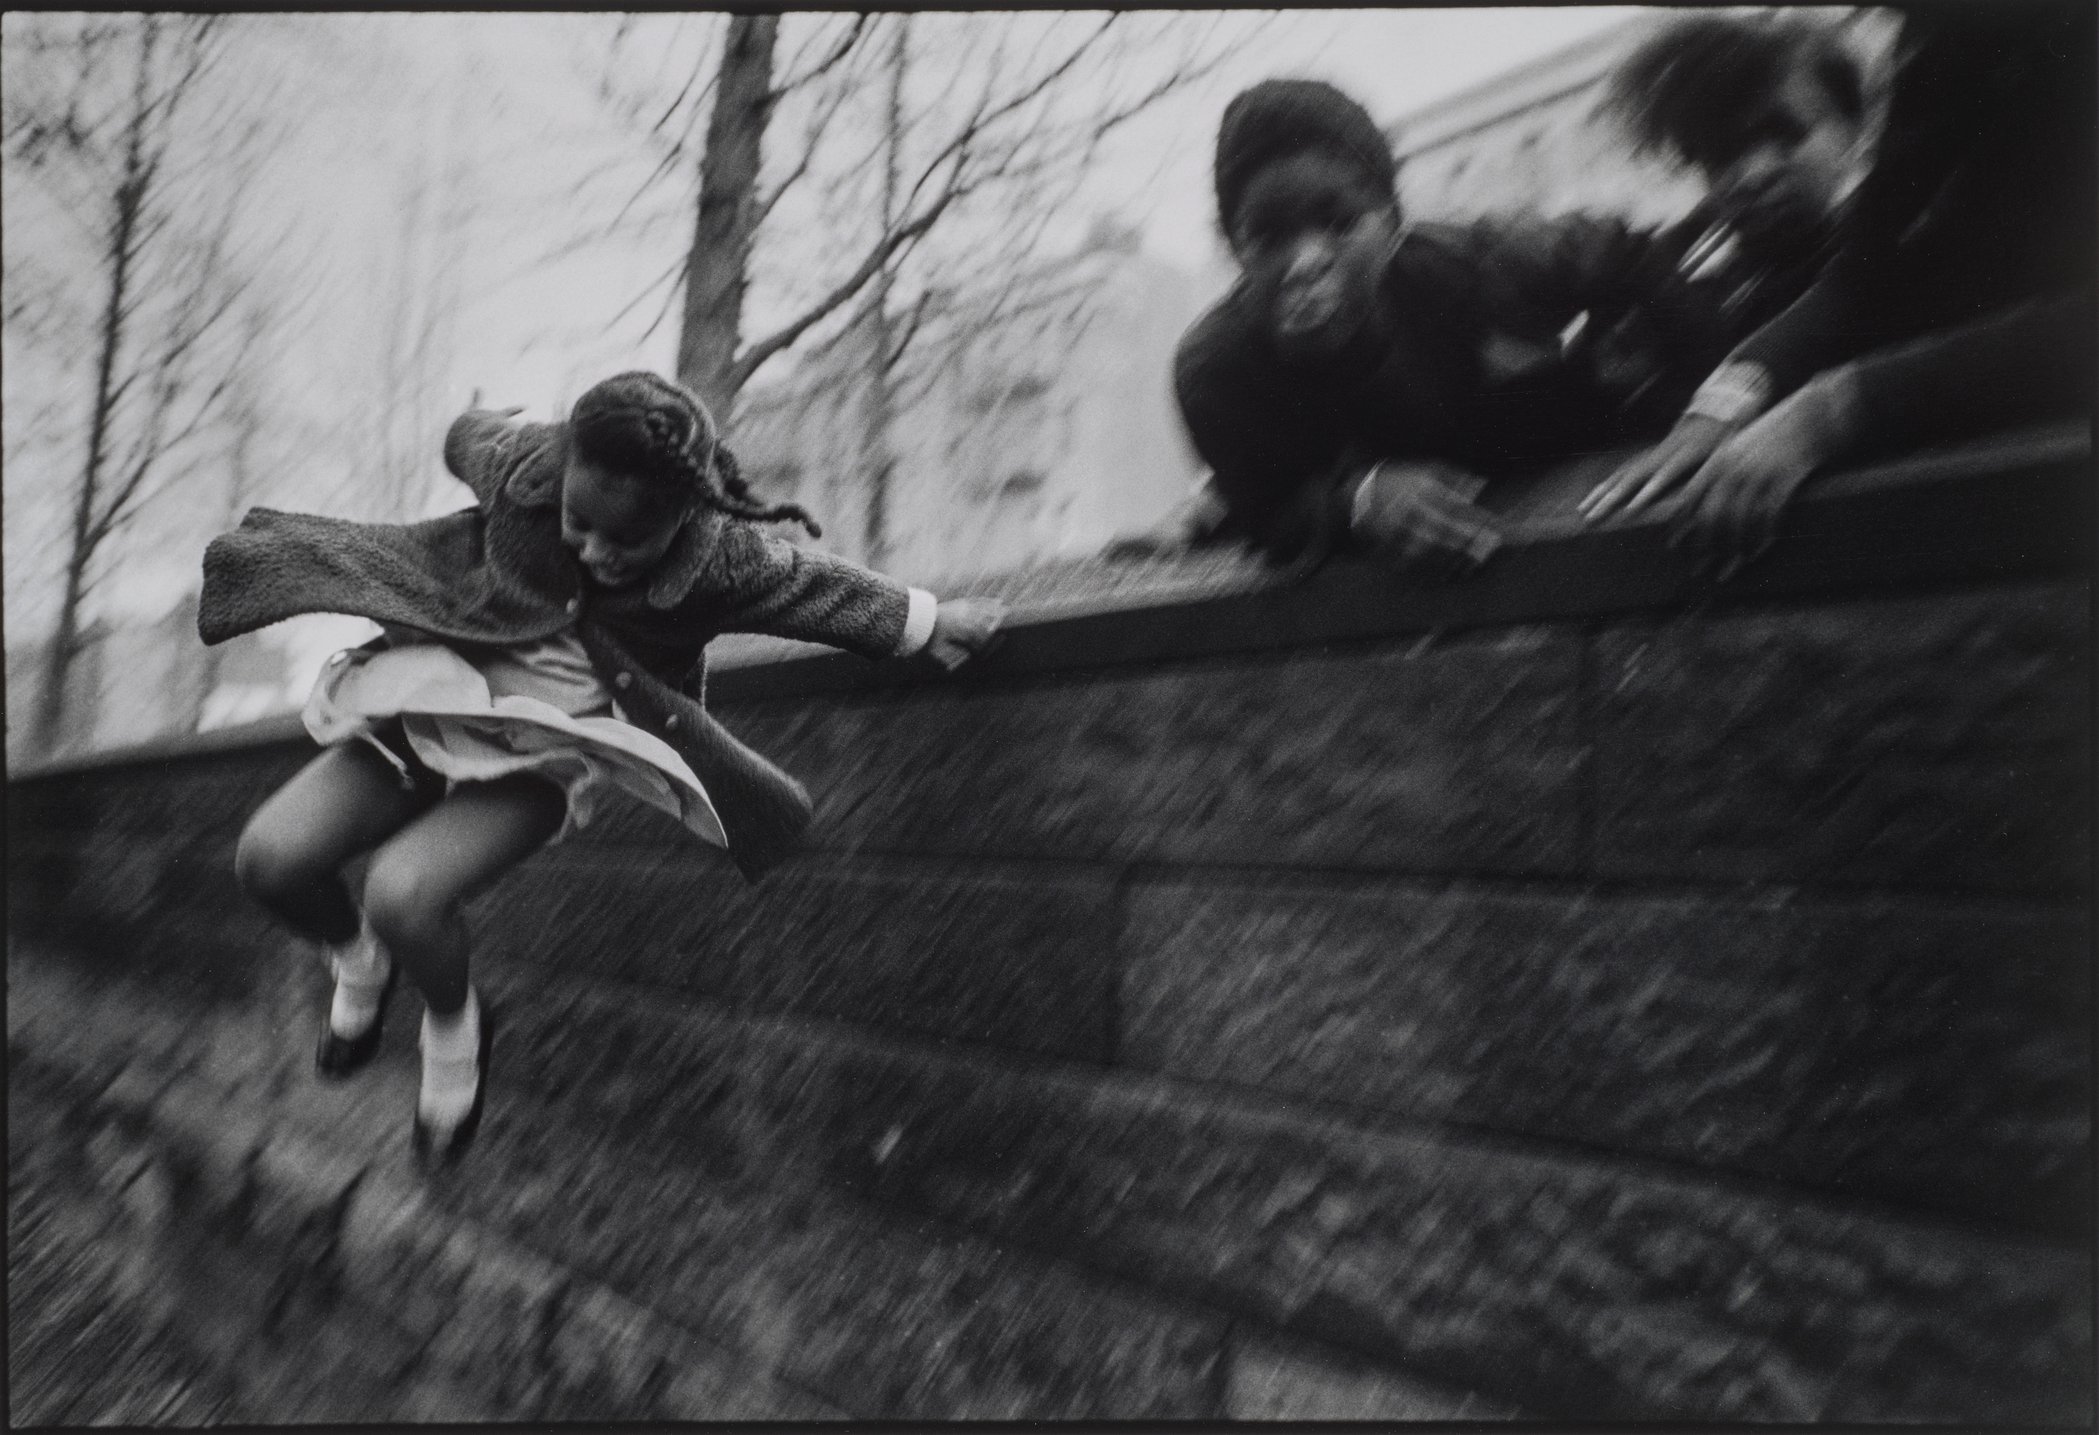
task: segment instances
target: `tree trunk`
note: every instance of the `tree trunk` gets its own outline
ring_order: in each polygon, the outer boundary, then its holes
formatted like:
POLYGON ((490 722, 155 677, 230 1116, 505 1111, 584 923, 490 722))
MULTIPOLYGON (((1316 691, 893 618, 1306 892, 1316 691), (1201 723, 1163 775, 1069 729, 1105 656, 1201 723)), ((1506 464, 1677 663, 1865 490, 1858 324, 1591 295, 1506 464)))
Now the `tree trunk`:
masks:
POLYGON ((77 499, 59 616, 46 658, 33 738, 34 750, 47 755, 56 750, 65 726, 67 702, 66 684, 80 645, 80 611, 89 566, 98 543, 94 511, 107 449, 110 421, 115 402, 114 375, 123 337, 134 240, 149 178, 144 153, 144 133, 151 109, 149 92, 153 55, 158 35, 158 18, 150 15, 143 17, 132 113, 128 119, 123 177, 115 190, 112 219, 108 297, 99 337, 96 382, 87 450, 77 499))
MULTIPOLYGON (((237 525, 246 506, 253 481, 252 449, 261 427, 261 417, 248 393, 244 379, 231 416, 234 430, 228 457, 228 481, 221 530, 230 530, 237 525)), ((219 684, 227 648, 225 643, 201 647, 188 731, 200 731, 209 701, 219 684)), ((251 634, 237 641, 254 643, 257 635, 251 634)))
POLYGON ((741 321, 749 258, 757 215, 756 198, 764 136, 776 97, 771 86, 778 15, 737 15, 730 17, 701 166, 701 182, 693 245, 686 264, 684 307, 677 363, 678 378, 698 393, 719 421, 726 424, 738 393, 732 370, 741 339, 741 321))
MULTIPOLYGON (((896 464, 892 431, 896 405, 892 371, 896 356, 890 303, 895 277, 894 263, 885 261, 875 282, 868 315, 871 350, 863 450, 867 465, 866 562, 877 569, 888 561, 890 506, 896 464)), ((894 16, 884 123, 884 165, 881 218, 884 233, 893 232, 902 217, 898 213, 902 135, 902 94, 908 56, 909 14, 894 16)))

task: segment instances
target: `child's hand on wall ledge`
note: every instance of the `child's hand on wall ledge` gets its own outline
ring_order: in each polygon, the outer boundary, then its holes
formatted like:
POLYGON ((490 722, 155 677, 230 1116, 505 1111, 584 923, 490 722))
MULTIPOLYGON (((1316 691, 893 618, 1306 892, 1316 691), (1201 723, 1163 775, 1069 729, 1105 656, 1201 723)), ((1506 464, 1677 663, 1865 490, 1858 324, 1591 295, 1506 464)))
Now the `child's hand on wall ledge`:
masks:
POLYGON ((1378 462, 1356 485, 1351 507, 1350 531, 1364 548, 1389 562, 1397 562, 1419 571, 1464 572, 1485 562, 1501 544, 1501 534, 1492 516, 1472 502, 1485 483, 1476 476, 1438 462, 1378 462))
POLYGON ((1006 615, 1005 605, 994 598, 959 598, 940 602, 936 611, 933 632, 926 649, 948 672, 954 670, 971 657, 986 652, 996 643, 999 629, 1006 615))

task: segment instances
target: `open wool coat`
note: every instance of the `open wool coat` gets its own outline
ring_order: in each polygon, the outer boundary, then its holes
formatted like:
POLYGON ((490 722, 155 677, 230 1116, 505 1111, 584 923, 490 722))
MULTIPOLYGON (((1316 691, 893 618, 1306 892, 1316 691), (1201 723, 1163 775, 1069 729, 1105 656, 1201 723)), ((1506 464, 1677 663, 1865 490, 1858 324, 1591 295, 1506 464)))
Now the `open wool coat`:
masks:
POLYGON ((701 507, 647 581, 618 591, 591 587, 561 540, 560 498, 567 425, 530 423, 475 409, 453 422, 444 445, 446 467, 474 491, 476 507, 411 525, 372 524, 258 508, 207 547, 198 619, 200 637, 210 645, 303 613, 342 613, 411 628, 460 644, 506 645, 545 638, 571 626, 626 718, 676 748, 712 796, 738 866, 751 881, 793 852, 810 819, 811 803, 803 786, 726 732, 703 708, 706 644, 725 632, 751 632, 824 643, 875 659, 913 651, 926 641, 931 601, 883 575, 766 535, 746 520, 701 507))

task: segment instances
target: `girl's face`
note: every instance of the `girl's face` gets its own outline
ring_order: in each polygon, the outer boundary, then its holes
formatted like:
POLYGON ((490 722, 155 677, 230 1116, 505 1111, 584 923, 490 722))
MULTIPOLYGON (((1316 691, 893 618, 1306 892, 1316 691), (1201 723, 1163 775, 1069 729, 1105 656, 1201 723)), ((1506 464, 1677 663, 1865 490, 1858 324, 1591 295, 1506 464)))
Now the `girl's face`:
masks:
POLYGON ((652 484, 571 453, 564 472, 562 496, 562 538, 595 583, 604 588, 623 588, 640 581, 662 560, 685 521, 686 509, 652 484))
POLYGON ((1815 77, 1795 67, 1765 104, 1742 115, 1733 159, 1710 172, 1714 192, 1732 223, 1751 241, 1783 243, 1814 239, 1832 222, 1862 175, 1862 123, 1845 112, 1815 77))
POLYGON ((1249 179, 1227 235, 1279 354, 1289 361, 1314 361, 1335 355, 1348 346, 1372 320, 1383 265, 1398 229, 1395 205, 1346 162, 1317 150, 1273 160, 1249 179))

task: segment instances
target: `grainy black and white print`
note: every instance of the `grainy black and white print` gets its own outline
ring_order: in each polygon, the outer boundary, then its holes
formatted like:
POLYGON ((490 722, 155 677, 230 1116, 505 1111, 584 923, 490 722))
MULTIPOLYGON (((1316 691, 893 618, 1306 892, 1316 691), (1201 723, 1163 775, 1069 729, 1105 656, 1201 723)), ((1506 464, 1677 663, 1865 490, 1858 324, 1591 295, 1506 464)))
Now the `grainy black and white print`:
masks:
POLYGON ((4 453, 8 1425, 1271 1423, 2084 1427, 2095 1422, 2091 885, 2095 19, 2090 0, 1919 0, 1915 6, 926 11, 5 13, 4 453))

